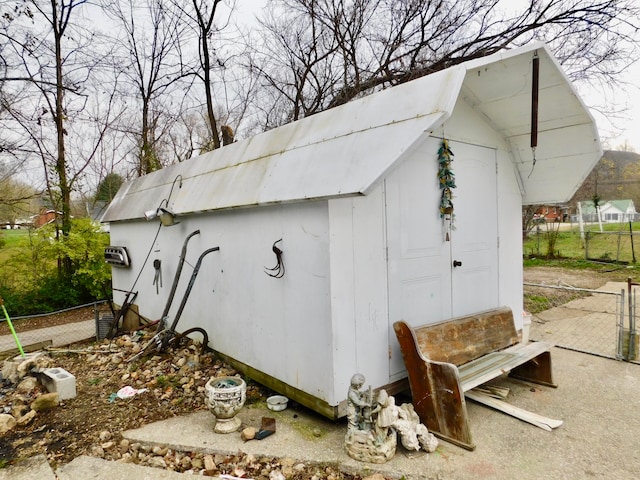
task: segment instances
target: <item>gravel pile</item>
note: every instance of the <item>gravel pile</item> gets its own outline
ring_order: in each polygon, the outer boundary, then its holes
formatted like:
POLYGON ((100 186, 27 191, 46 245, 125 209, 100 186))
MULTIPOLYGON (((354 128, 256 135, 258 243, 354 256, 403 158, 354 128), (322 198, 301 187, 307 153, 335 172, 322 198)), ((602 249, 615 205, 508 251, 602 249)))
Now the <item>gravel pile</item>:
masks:
MULTIPOLYGON (((3 431, 0 426, 0 456, 11 461, 41 453, 45 454, 54 469, 80 455, 89 455, 113 461, 124 462, 204 476, 226 475, 237 478, 280 480, 337 480, 362 478, 341 471, 339 465, 301 463, 289 458, 259 458, 240 452, 232 456, 175 451, 167 447, 130 442, 121 435, 123 431, 137 428, 152 422, 205 409, 205 384, 211 377, 237 375, 236 371, 209 352, 202 353, 200 345, 191 341, 162 353, 149 349, 149 354, 136 357, 151 338, 152 333, 120 336, 112 341, 107 340, 43 352, 24 360, 5 361, 0 389, 0 417, 4 417, 10 426, 3 431), (52 367, 64 369, 75 377, 77 392, 76 398, 59 400, 54 393, 49 393, 41 381, 41 370, 52 367), (33 408, 44 399, 49 400, 45 407, 33 408)), ((262 402, 273 393, 245 378, 247 382, 247 405, 262 402)))

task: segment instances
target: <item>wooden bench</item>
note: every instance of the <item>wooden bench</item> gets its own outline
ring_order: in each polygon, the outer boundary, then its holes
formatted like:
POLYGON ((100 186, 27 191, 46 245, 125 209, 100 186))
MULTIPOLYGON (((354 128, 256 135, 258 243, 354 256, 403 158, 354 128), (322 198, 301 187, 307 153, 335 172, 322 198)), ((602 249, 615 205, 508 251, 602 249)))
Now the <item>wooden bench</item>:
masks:
POLYGON ((476 447, 472 442, 465 401, 465 392, 506 373, 513 377, 553 387, 551 358, 550 354, 551 344, 543 342, 519 343, 511 309, 505 307, 425 326, 412 327, 401 321, 393 323, 408 374, 414 407, 424 425, 436 435, 459 446, 472 450, 476 447))

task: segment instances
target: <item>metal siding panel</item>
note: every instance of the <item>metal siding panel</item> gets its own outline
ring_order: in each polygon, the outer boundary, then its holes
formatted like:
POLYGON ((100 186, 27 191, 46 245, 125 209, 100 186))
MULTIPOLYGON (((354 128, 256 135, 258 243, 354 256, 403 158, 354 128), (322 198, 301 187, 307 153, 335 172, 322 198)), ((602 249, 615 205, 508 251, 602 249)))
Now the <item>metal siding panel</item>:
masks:
MULTIPOLYGON (((152 247, 152 253, 136 287, 139 292, 136 302, 142 315, 157 320, 163 309, 178 261, 179 248, 188 234, 197 229, 201 231, 189 244, 186 264, 169 316, 172 322, 179 305, 197 258, 207 248, 218 245, 221 250, 205 257, 177 328, 180 332, 195 326, 204 328, 208 333, 211 347, 326 402, 333 399, 333 371, 329 293, 329 277, 328 226, 326 202, 310 202, 303 204, 219 213, 214 215, 190 215, 173 227, 162 227, 155 243, 150 244, 156 232, 157 224, 144 221, 112 223, 112 241, 127 247, 131 253, 132 269, 114 269, 114 288, 130 288, 148 251, 152 247), (271 267, 276 263, 271 244, 280 237, 286 271, 282 279, 269 278, 264 272, 264 267, 271 267), (152 264, 153 259, 161 259, 164 282, 159 294, 152 283, 154 272, 152 264)), ((116 292, 116 302, 122 295, 116 292)))
POLYGON ((143 217, 144 211, 156 208, 162 199, 167 198, 172 183, 179 174, 182 178, 183 188, 174 190, 169 205, 174 212, 180 214, 248 206, 273 204, 319 198, 328 198, 361 194, 372 186, 423 134, 439 124, 450 113, 464 77, 464 68, 451 68, 366 97, 278 128, 134 180, 122 188, 103 217, 103 221, 118 221, 143 217))

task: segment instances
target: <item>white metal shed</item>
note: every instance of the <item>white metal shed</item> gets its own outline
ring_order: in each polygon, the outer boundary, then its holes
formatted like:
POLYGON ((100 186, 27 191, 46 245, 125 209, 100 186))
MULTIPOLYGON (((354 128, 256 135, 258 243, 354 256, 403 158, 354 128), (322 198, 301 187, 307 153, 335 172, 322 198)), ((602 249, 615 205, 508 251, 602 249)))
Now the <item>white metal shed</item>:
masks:
MULTIPOLYGON (((396 388, 406 376, 392 326, 399 319, 418 325, 508 304, 521 323, 522 295, 521 206, 527 204, 564 202, 569 199, 602 155, 594 120, 546 46, 540 43, 475 60, 380 92, 125 183, 102 219, 111 225, 111 244, 127 247, 132 266, 112 269, 114 288, 139 291, 136 303, 142 315, 153 320, 160 317, 185 237, 198 228, 201 233, 190 242, 188 260, 192 265, 203 250, 216 245, 221 249, 205 259, 177 330, 200 326, 209 333, 210 346, 250 376, 329 417, 343 416, 350 376, 361 371, 373 387, 396 388), (452 146, 455 178, 453 227, 449 229, 439 213, 438 150, 444 136, 452 146), (539 57, 538 144, 534 156, 531 148, 532 66, 534 56, 539 57), (161 228, 145 219, 144 212, 164 206, 177 215, 178 225, 161 228), (276 264, 272 246, 279 239, 286 273, 280 278, 269 277, 264 270, 276 264), (157 293, 151 259, 161 260, 165 284, 157 293)), ((186 287, 187 274, 179 288, 186 287)))

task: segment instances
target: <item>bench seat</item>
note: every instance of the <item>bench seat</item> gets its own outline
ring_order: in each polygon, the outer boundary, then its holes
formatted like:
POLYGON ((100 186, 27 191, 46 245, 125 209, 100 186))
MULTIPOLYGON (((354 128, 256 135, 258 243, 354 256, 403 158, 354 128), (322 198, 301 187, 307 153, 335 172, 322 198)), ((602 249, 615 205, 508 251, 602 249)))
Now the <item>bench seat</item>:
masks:
MULTIPOLYGON (((514 369, 550 350, 554 345, 546 342, 533 342, 528 344, 518 344, 501 351, 491 353, 458 367, 459 376, 463 391, 466 392, 495 378, 503 374, 510 373, 514 369)), ((543 378, 535 382, 549 386, 556 387, 556 385, 548 383, 543 378)), ((518 377, 515 371, 511 376, 518 377)), ((526 377, 530 381, 530 375, 526 377)))
POLYGON ((519 343, 511 310, 505 306, 492 310, 435 324, 413 327, 401 321, 395 323, 394 328, 408 373, 414 407, 422 422, 434 434, 457 445, 472 450, 476 447, 472 440, 467 413, 464 393, 504 374, 517 378, 553 387, 550 350, 553 345, 545 342, 519 343))

